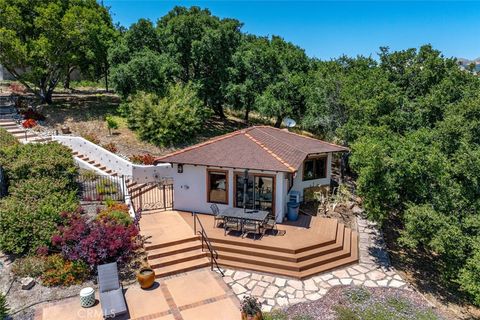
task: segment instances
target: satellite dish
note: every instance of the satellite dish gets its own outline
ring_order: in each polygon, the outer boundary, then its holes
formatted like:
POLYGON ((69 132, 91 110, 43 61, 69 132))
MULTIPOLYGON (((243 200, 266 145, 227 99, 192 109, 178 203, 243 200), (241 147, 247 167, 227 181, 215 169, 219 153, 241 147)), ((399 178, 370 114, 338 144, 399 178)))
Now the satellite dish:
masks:
POLYGON ((291 128, 295 126, 296 125, 296 121, 290 118, 285 118, 283 121, 286 127, 291 128))

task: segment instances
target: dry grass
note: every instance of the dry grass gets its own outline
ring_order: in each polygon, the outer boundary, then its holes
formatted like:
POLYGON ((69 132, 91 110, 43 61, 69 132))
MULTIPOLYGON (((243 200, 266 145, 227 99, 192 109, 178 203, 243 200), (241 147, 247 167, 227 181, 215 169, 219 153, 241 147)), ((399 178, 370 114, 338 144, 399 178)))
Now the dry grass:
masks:
MULTIPOLYGON (((158 156, 163 155, 181 148, 204 141, 210 138, 236 130, 245 127, 243 121, 236 113, 228 112, 225 119, 215 116, 205 123, 205 130, 198 133, 194 140, 187 143, 176 145, 170 148, 159 147, 147 142, 141 141, 135 133, 128 128, 126 119, 121 116, 117 110, 120 101, 118 97, 112 94, 98 93, 82 93, 78 92, 71 94, 56 94, 54 97, 54 104, 44 107, 42 111, 47 117, 45 124, 46 128, 60 131, 63 126, 68 126, 74 135, 93 135, 99 140, 101 145, 105 145, 109 143, 114 143, 118 149, 118 153, 128 156, 135 154, 141 154, 148 153, 158 156), (119 128, 113 131, 110 136, 104 119, 107 115, 111 115, 116 119, 119 124, 119 128)), ((250 124, 264 124, 266 121, 254 115, 250 124)))

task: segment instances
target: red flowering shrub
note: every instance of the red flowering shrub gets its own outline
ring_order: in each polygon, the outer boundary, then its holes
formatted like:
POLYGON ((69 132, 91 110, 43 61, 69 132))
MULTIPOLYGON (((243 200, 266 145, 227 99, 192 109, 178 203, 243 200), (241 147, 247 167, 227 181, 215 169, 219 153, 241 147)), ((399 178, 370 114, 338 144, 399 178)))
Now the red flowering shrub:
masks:
POLYGON ((150 154, 146 154, 140 155, 142 154, 136 154, 138 155, 133 155, 130 157, 130 161, 136 164, 153 165, 155 161, 155 157, 150 154))
POLYGON ((138 228, 133 224, 126 225, 119 222, 108 214, 90 222, 82 215, 75 213, 61 213, 62 217, 65 221, 63 225, 59 226, 58 233, 52 237, 52 245, 61 250, 63 256, 67 259, 72 261, 79 260, 83 261, 89 265, 91 269, 100 264, 116 261, 121 263, 129 261, 133 253, 141 245, 137 239, 138 233, 138 228))
POLYGON ((113 153, 115 153, 119 150, 118 149, 115 143, 111 142, 109 143, 102 146, 102 147, 107 150, 113 153))
POLYGON ((32 119, 27 119, 22 122, 22 126, 25 128, 32 128, 36 126, 37 124, 36 120, 32 119))

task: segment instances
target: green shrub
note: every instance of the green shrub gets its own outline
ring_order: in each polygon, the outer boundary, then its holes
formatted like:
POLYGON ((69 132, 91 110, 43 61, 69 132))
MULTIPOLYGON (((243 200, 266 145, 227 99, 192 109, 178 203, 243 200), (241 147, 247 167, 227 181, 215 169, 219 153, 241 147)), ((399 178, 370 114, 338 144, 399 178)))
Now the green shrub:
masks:
POLYGON ((55 233, 57 224, 61 220, 59 212, 74 210, 78 205, 78 201, 76 192, 67 190, 50 192, 52 184, 48 179, 38 180, 32 179, 26 181, 21 185, 16 187, 11 194, 0 202, 0 248, 5 252, 18 254, 32 252, 38 247, 49 245, 51 236, 55 233))
POLYGON ((138 93, 131 99, 128 118, 129 127, 137 131, 141 139, 145 140, 160 146, 167 146, 191 140, 199 130, 201 130, 205 119, 210 116, 210 111, 204 107, 202 101, 197 97, 196 92, 191 86, 187 86, 175 85, 170 88, 166 97, 160 98, 153 94, 138 93))
POLYGON ((60 254, 57 254, 46 257, 46 267, 44 272, 41 276, 41 280, 43 285, 48 286, 68 286, 76 284, 80 284, 88 278, 89 274, 89 270, 87 266, 84 262, 80 261, 73 261, 65 260, 60 254))
POLYGON ((2 128, 0 128, 0 149, 10 146, 14 145, 19 144, 18 140, 12 135, 4 129, 2 128))
POLYGON ((8 179, 15 183, 20 183, 24 180, 32 178, 50 177, 56 179, 64 179, 70 182, 69 189, 72 190, 76 188, 75 179, 78 172, 70 150, 66 147, 57 143, 50 143, 46 144, 33 144, 19 145, 0 151, 0 163, 4 168, 7 174, 8 179))
POLYGON ((266 320, 288 320, 288 317, 286 313, 280 310, 273 310, 273 311, 266 313, 263 314, 263 319, 266 320))
POLYGON ((106 116, 106 121, 107 127, 109 131, 109 135, 113 134, 112 133, 111 130, 113 130, 118 129, 119 125, 117 120, 112 116, 106 116))
POLYGON ((9 311, 9 310, 5 295, 2 293, 0 293, 0 320, 6 319, 8 315, 9 311))
POLYGON ((28 256, 15 260, 12 266, 12 271, 16 276, 21 278, 24 277, 31 277, 36 278, 43 274, 47 267, 46 258, 43 256, 31 255, 33 256, 28 256))
POLYGON ((34 252, 37 247, 49 245, 51 237, 56 230, 57 224, 60 220, 60 212, 73 210, 78 206, 76 176, 77 170, 70 152, 66 147, 56 143, 38 144, 17 145, 0 151, 0 163, 4 168, 9 183, 8 196, 0 201, 0 249, 6 252, 18 254, 34 252))
POLYGON ((112 181, 104 179, 97 184, 96 185, 96 189, 98 194, 102 195, 113 194, 117 193, 118 189, 116 184, 112 181))
POLYGON ((107 204, 107 208, 101 211, 98 215, 97 220, 101 220, 105 217, 111 218, 112 219, 118 223, 123 225, 126 226, 131 225, 133 221, 129 213, 127 204, 122 203, 110 203, 112 204, 107 204))
POLYGON ((354 288, 347 290, 344 294, 350 302, 355 303, 362 303, 370 299, 371 295, 369 291, 364 287, 354 287, 354 288))

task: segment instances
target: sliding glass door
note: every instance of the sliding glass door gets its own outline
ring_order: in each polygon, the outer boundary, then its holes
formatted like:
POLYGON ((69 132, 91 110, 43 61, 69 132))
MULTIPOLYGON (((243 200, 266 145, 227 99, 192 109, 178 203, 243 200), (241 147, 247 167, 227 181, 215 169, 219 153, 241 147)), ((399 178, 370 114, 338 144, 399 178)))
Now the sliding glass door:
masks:
POLYGON ((243 201, 245 194, 246 207, 247 209, 266 210, 273 214, 274 212, 275 184, 275 177, 266 175, 256 174, 249 174, 246 183, 246 191, 245 188, 245 175, 242 173, 235 173, 235 206, 242 208, 244 204, 243 201))

